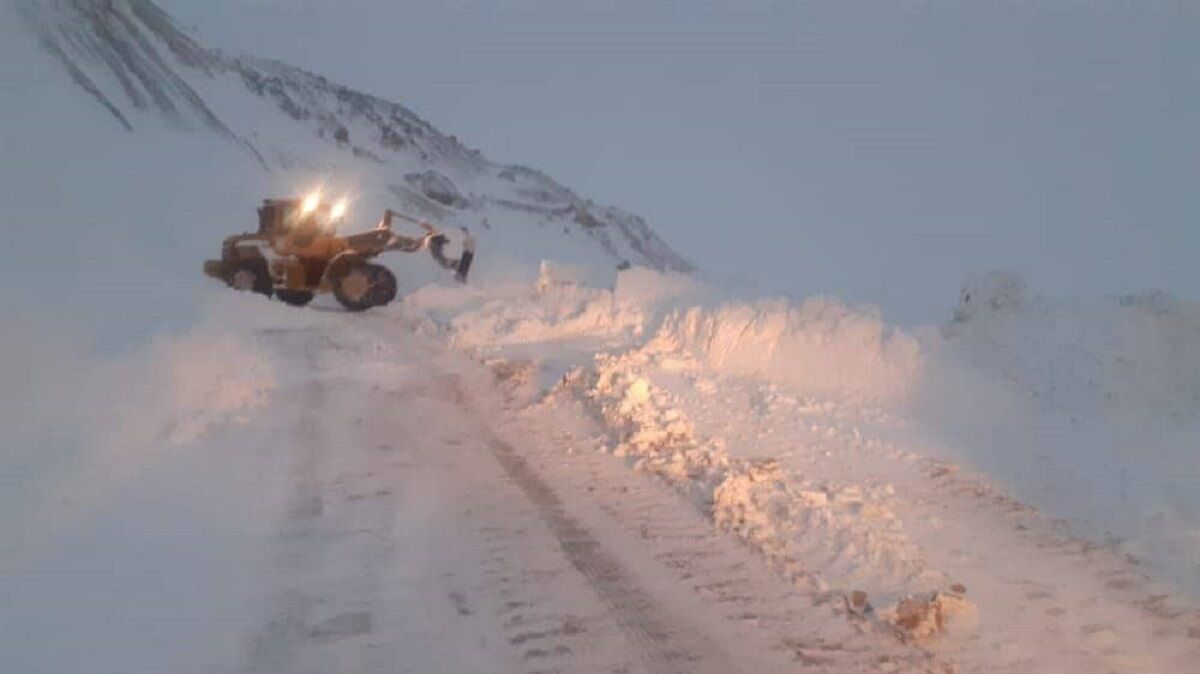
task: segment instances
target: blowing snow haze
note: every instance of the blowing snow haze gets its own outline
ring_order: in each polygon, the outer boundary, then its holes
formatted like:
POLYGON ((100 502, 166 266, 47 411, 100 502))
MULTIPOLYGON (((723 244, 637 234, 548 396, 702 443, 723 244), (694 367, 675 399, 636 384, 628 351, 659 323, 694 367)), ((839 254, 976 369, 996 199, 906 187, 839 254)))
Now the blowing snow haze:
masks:
POLYGON ((0 672, 520 672, 537 671, 840 672, 1187 672, 1200 660, 1200 358, 1197 10, 1189 3, 641 3, 0 0, 0 382, 0 672), (335 263, 254 241, 252 292, 236 292, 236 274, 201 272, 247 261, 224 237, 255 229, 260 200, 316 191, 350 206, 342 235, 373 227, 386 208, 434 222, 460 244, 469 228, 478 252, 465 283, 421 249, 369 258, 399 278, 396 300, 354 312, 325 293, 300 308, 280 300, 349 277, 363 250, 335 263))

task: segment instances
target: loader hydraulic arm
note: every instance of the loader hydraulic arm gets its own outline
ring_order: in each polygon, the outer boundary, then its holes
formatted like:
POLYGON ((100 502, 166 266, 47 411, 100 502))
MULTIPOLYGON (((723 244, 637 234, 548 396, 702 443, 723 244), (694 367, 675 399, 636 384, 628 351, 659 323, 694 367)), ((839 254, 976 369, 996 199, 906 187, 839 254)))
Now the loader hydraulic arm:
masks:
POLYGON ((387 208, 378 229, 390 231, 394 218, 416 224, 426 231, 422 237, 408 237, 392 233, 387 246, 387 250, 399 250, 405 252, 414 252, 428 247, 433 258, 442 267, 456 272, 456 279, 464 283, 474 257, 475 241, 466 228, 462 228, 463 236, 462 255, 456 259, 446 257, 444 248, 448 240, 444 234, 427 222, 387 208))
POLYGON ((384 216, 379 226, 381 229, 390 229, 392 224, 392 219, 397 219, 416 224, 426 231, 429 235, 436 233, 436 229, 427 222, 399 212, 388 209, 384 211, 384 216))

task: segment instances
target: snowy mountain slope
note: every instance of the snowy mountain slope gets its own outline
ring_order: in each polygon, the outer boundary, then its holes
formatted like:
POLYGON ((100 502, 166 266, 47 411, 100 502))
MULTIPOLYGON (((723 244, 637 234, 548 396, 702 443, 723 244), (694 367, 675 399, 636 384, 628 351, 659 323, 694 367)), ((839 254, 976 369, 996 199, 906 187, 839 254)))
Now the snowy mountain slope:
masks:
MULTIPOLYGON (((164 123, 172 127, 206 129, 249 152, 268 169, 305 172, 364 199, 361 217, 371 218, 379 203, 396 204, 447 224, 471 226, 497 256, 536 262, 540 257, 568 257, 571 262, 610 266, 625 261, 661 270, 689 271, 693 268, 654 233, 642 219, 613 208, 597 206, 534 169, 497 164, 430 125, 406 107, 338 85, 316 75, 277 62, 250 57, 235 58, 207 49, 179 30, 170 17, 149 0, 14 0, 18 15, 78 89, 122 127, 134 133, 164 123)), ((296 192, 312 185, 297 185, 296 192)))

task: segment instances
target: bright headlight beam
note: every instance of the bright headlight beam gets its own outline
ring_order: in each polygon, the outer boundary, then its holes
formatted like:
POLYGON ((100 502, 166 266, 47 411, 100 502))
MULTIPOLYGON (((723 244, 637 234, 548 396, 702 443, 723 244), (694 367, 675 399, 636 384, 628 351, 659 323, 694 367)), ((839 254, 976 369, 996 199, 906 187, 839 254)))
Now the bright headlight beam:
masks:
POLYGON ((331 212, 331 218, 334 220, 339 220, 346 214, 348 207, 347 199, 341 199, 333 205, 331 212))
POLYGON ((302 203, 301 209, 302 215, 307 215, 315 211, 320 204, 321 198, 321 194, 319 191, 315 191, 306 196, 302 203))

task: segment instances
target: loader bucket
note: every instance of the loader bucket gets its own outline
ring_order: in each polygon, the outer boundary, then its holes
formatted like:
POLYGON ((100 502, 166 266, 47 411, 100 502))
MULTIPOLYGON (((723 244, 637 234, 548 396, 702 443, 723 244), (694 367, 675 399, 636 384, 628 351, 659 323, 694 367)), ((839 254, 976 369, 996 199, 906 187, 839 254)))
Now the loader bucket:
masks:
POLYGON ((466 282, 468 273, 473 260, 474 255, 473 251, 467 250, 463 252, 463 253, 458 262, 456 274, 456 279, 461 282, 466 282))
POLYGON ((446 257, 444 249, 448 241, 447 237, 442 234, 435 235, 429 241, 429 248, 431 255, 439 265, 446 269, 455 271, 455 278, 461 282, 465 282, 474 256, 474 240, 464 228, 464 241, 462 254, 457 260, 446 257))

